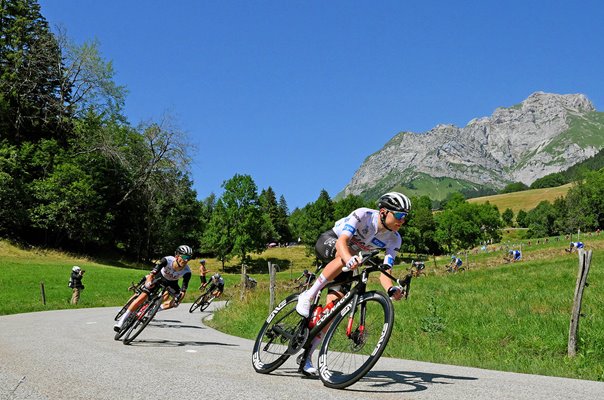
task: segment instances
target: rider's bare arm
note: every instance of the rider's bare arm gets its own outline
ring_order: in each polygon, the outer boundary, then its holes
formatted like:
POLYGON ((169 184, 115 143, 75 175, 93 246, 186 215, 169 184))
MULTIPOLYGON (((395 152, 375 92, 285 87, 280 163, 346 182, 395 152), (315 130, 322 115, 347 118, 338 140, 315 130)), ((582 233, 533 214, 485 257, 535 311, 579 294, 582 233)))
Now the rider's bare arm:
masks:
POLYGON ((344 232, 338 239, 335 246, 336 250, 336 254, 341 260, 343 265, 347 265, 345 264, 354 256, 351 252, 349 247, 349 243, 353 235, 348 235, 344 232))

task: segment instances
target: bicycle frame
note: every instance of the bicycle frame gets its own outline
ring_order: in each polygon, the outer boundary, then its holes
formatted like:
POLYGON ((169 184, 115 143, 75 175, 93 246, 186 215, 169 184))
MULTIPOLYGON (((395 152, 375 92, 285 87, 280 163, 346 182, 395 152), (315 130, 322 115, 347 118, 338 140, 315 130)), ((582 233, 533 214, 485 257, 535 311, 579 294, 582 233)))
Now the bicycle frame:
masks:
MULTIPOLYGON (((315 326, 311 328, 305 341, 298 349, 308 349, 316 336, 329 325, 338 313, 346 314, 350 313, 348 322, 347 335, 350 336, 359 297, 365 294, 368 278, 370 273, 378 271, 382 273, 403 287, 405 299, 408 295, 411 278, 410 274, 402 281, 397 279, 387 272, 384 268, 373 261, 372 257, 376 255, 379 251, 374 251, 364 256, 362 263, 369 262, 371 265, 363 269, 361 273, 343 282, 333 282, 327 285, 323 290, 328 289, 334 286, 349 283, 358 282, 342 298, 338 300, 334 307, 326 311, 317 322, 315 326)), ((311 318, 314 307, 311 307, 311 316, 305 319, 307 327, 309 318, 311 318)), ((320 297, 320 292, 315 300, 314 306, 316 306, 320 297)), ((364 325, 364 320, 365 316, 361 314, 361 325, 364 325)))

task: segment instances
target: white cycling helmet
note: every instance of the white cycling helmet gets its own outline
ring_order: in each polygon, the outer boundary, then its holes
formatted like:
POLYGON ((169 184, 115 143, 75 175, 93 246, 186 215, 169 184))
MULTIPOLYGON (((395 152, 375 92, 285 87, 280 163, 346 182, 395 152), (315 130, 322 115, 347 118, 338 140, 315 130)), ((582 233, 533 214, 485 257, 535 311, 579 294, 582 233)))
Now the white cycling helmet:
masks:
POLYGON ((396 212, 406 212, 408 213, 411 209, 411 202, 409 198, 405 195, 401 193, 397 192, 388 192, 380 197, 378 204, 378 208, 384 208, 389 211, 396 212))
POLYGON ((82 269, 78 266, 73 266, 72 271, 75 272, 80 272, 81 270, 82 269))
POLYGON ((178 247, 175 252, 176 255, 185 255, 191 257, 193 254, 193 252, 192 248, 187 245, 182 245, 178 247))

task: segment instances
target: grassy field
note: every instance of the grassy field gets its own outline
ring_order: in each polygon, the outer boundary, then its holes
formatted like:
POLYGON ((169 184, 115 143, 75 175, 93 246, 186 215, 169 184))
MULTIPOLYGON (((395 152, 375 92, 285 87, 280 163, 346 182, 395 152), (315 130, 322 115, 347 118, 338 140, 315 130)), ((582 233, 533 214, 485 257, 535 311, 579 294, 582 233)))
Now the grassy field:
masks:
POLYGON ((542 201, 547 200, 552 204, 556 198, 567 196, 566 195, 572 185, 571 183, 557 187, 551 188, 535 189, 518 192, 481 197, 469 199, 468 202, 481 204, 487 201, 497 206, 500 212, 502 212, 509 208, 516 214, 520 209, 524 209, 527 212, 534 208, 542 201))
MULTIPOLYGON (((566 242, 551 241, 524 247, 522 263, 505 264, 502 259, 503 251, 494 246, 489 252, 472 252, 466 256, 467 272, 449 275, 443 271, 446 257, 427 260, 427 275, 414 280, 409 300, 395 303, 395 327, 386 351, 386 356, 510 371, 604 381, 604 279, 604 271, 600 268, 598 255, 604 248, 604 235, 581 238, 595 252, 589 277, 590 285, 584 294, 578 356, 570 360, 566 355, 569 323, 578 264, 576 255, 570 255, 563 250, 566 242)), ((79 307, 119 306, 130 296, 126 286, 142 277, 143 272, 71 257, 59 253, 20 249, 0 241, 0 314, 72 308, 68 303, 72 291, 67 286, 71 266, 76 264, 88 270, 83 282, 86 286, 79 307), (40 285, 43 281, 48 304, 42 305, 40 285)), ((226 294, 232 300, 227 308, 215 315, 211 325, 227 333, 254 339, 268 312, 268 261, 279 264, 277 302, 291 291, 291 281, 305 268, 312 269, 312 259, 307 257, 303 247, 284 248, 270 249, 256 257, 250 268, 253 277, 259 281, 258 288, 239 300, 239 267, 226 265, 226 294)), ((215 260, 207 259, 210 269, 220 266, 215 260)), ((405 274, 405 264, 396 267, 397 274, 405 274)), ((185 301, 190 301, 197 292, 192 290, 185 301)), ((196 288, 198 279, 195 275, 190 286, 196 288)))

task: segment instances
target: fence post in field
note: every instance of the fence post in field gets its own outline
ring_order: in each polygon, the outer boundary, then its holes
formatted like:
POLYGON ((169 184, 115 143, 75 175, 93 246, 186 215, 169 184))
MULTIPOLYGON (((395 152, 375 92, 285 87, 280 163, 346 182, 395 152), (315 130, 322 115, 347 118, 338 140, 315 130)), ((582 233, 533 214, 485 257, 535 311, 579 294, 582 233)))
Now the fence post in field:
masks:
POLYGON ((41 293, 43 304, 44 305, 46 305, 46 300, 45 291, 44 282, 40 282, 41 293))
POLYGON ((242 264, 241 275, 241 284, 240 299, 241 301, 244 299, 246 287, 246 276, 247 268, 245 264, 242 264))
POLYGON ((586 280, 589 271, 592 255, 592 249, 587 252, 580 248, 579 253, 579 266, 574 298, 573 306, 570 323, 568 346, 568 356, 573 358, 576 354, 577 348, 577 337, 583 292, 587 284, 586 280))
POLYGON ((268 264, 269 272, 269 294, 270 292, 269 312, 273 311, 275 299, 275 267, 269 260, 268 264))

